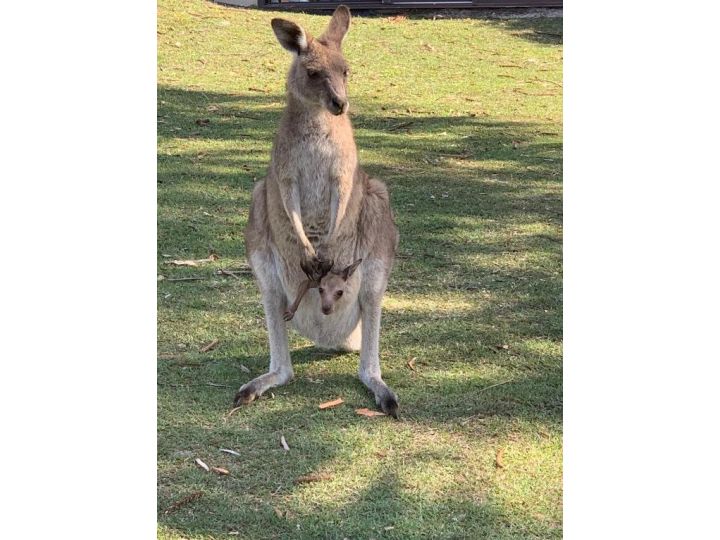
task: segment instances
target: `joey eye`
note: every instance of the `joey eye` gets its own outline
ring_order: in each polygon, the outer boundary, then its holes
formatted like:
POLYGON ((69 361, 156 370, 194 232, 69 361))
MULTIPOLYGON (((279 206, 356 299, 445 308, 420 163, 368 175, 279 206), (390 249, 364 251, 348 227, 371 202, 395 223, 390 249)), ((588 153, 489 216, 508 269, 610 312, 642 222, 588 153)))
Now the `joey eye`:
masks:
POLYGON ((318 71, 308 70, 307 73, 309 78, 314 79, 318 77, 319 76, 319 72, 318 71))
POLYGON ((347 77, 349 73, 349 70, 347 69, 346 68, 343 72, 344 77, 347 77))
POLYGON ((342 296, 343 295, 343 291, 342 290, 338 290, 340 291, 337 291, 336 295, 338 298, 342 296))
POLYGON ((318 289, 319 293, 323 293, 324 292, 324 288, 323 287, 319 287, 318 289))

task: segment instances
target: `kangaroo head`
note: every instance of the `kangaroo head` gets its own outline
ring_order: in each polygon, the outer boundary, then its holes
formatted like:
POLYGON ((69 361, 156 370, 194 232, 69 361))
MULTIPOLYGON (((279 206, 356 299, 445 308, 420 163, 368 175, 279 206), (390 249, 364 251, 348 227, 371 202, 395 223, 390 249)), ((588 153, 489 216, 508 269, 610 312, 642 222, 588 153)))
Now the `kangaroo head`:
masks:
POLYGON ((359 259, 339 272, 331 271, 322 278, 318 289, 321 299, 321 308, 323 313, 327 315, 333 312, 336 302, 340 300, 347 291, 348 287, 348 280, 363 259, 359 259))
POLYGON ((350 10, 342 4, 335 11, 325 32, 317 40, 297 24, 287 20, 276 18, 271 21, 272 28, 279 42, 284 48, 293 53, 295 57, 289 72, 287 85, 288 91, 308 106, 325 108, 334 115, 340 115, 348 111, 347 87, 348 67, 341 51, 341 44, 350 24, 350 10))

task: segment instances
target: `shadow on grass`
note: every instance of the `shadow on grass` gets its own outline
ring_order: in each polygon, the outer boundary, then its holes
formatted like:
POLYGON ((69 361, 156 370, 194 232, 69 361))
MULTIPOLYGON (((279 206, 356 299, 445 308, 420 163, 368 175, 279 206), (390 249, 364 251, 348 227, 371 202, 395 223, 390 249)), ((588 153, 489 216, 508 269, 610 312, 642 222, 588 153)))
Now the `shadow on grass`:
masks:
MULTIPOLYGON (((484 464, 466 460, 475 454, 477 445, 505 438, 513 428, 510 422, 524 422, 558 434, 562 420, 558 388, 562 377, 558 368, 493 387, 495 381, 476 378, 457 381, 423 381, 422 374, 395 387, 402 394, 407 390, 403 420, 396 422, 386 418, 361 418, 352 409, 373 406, 371 396, 353 375, 323 376, 322 386, 327 392, 345 397, 345 406, 325 411, 317 410, 317 385, 312 381, 301 379, 227 418, 226 396, 220 388, 209 389, 198 386, 174 387, 160 398, 171 402, 177 414, 186 411, 189 417, 161 429, 168 434, 158 443, 168 480, 182 484, 189 492, 202 491, 205 496, 189 509, 158 517, 162 525, 180 535, 212 535, 241 531, 242 538, 306 538, 304 531, 312 531, 312 538, 420 538, 547 537, 547 524, 507 506, 495 492, 464 483, 470 478, 491 484, 495 475, 484 464), (458 480, 425 490, 418 471, 422 470, 453 475, 458 480), (222 466, 234 471, 228 478, 213 477, 192 466, 192 458, 198 456, 212 465, 222 466), (347 471, 336 467, 350 459, 357 464, 357 477, 335 482, 335 477, 346 478, 347 471), (412 437, 429 431, 439 433, 444 444, 436 445, 434 440, 417 443, 412 437), (191 415, 205 414, 210 409, 217 421, 203 425, 191 415), (334 496, 320 505, 312 498, 329 490, 334 496), (310 474, 324 477, 320 482, 306 484, 298 480, 310 474), (237 459, 216 450, 230 447, 242 453, 237 459), (282 434, 292 449, 285 454, 278 443, 282 434), (188 439, 198 445, 180 453, 173 450, 187 447, 188 439), (283 397, 292 394, 294 404, 283 397)), ((211 372, 213 380, 232 385, 237 378, 237 370, 229 368, 239 359, 219 358, 213 367, 203 367, 200 372, 211 372)), ((180 494, 160 490, 159 509, 164 511, 180 494)), ((296 356, 310 362, 316 350, 309 348, 294 352, 296 356)), ((261 368, 253 358, 241 358, 242 363, 261 368)), ((195 374, 184 379, 188 386, 200 378, 195 374)))
MULTIPOLYGON (((353 120, 362 165, 387 183, 401 236, 400 254, 387 293, 415 302, 432 295, 437 304, 462 297, 465 307, 440 314, 418 308, 388 307, 382 315, 394 349, 426 352, 415 373, 405 367, 406 358, 383 358, 385 379, 400 394, 403 422, 356 417, 354 407, 374 407, 373 399, 356 377, 357 354, 328 356, 313 347, 293 350, 296 367, 332 359, 347 371, 322 374, 320 383, 303 378, 225 419, 236 387, 267 369, 267 358, 219 354, 192 367, 173 361, 159 361, 159 404, 167 413, 159 416, 158 452, 165 466, 159 476, 159 510, 186 493, 170 492, 165 483, 182 484, 189 492, 200 490, 206 494, 191 507, 158 518, 161 526, 178 535, 198 534, 211 535, 240 531, 243 538, 301 538, 308 529, 325 538, 477 538, 495 535, 527 538, 547 531, 536 519, 508 508, 491 493, 478 501, 477 490, 451 481, 441 489, 442 498, 430 500, 419 491, 402 489, 409 477, 397 476, 408 463, 441 465, 462 475, 464 448, 503 437, 515 422, 537 425, 556 433, 562 428, 562 376, 559 357, 532 352, 532 340, 557 344, 561 338, 560 292, 561 160, 560 134, 554 125, 531 122, 506 122, 487 117, 389 115, 373 104, 360 103, 353 120), (359 456, 366 469, 358 486, 334 486, 340 495, 335 503, 317 508, 308 493, 324 487, 296 483, 300 476, 329 470, 357 447, 355 437, 374 437, 385 457, 359 456), (403 447, 413 434, 428 429, 459 441, 457 452, 448 457, 433 454, 432 445, 418 449, 403 447), (191 455, 222 447, 241 449, 241 459, 221 454, 204 456, 209 463, 234 468, 231 477, 217 478, 192 467, 191 455), (317 411, 318 394, 342 395, 348 406, 329 411, 317 411), (512 372, 511 380, 463 375, 463 367, 488 366, 488 374, 512 372), (293 448, 286 458, 277 444, 283 433, 293 448), (515 340, 507 351, 492 349, 509 336, 515 340), (268 468, 268 462, 282 462, 282 467, 268 468)), ((158 241, 164 253, 204 256, 209 246, 233 260, 245 257, 242 234, 253 185, 267 169, 270 148, 284 101, 282 95, 236 95, 163 88, 159 92, 158 241)), ((173 291, 181 309, 232 317, 234 312, 213 304, 207 282, 188 283, 173 291)), ((260 300, 251 277, 243 275, 239 281, 223 285, 260 300)), ((172 269, 179 274, 211 275, 212 269, 172 269)))

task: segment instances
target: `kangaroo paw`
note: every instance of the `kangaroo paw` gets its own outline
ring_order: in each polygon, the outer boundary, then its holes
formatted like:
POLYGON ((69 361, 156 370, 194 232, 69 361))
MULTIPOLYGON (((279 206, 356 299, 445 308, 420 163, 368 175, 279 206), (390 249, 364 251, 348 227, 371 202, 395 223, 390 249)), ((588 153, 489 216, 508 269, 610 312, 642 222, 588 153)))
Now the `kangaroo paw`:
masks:
POLYGON ((399 405, 396 397, 392 395, 389 395, 382 398, 380 402, 380 406, 383 412, 391 416, 396 419, 398 419, 398 411, 399 405))
POLYGON ((234 400, 234 405, 235 407, 251 403, 253 401, 259 396, 256 392, 254 387, 252 384, 248 384, 240 388, 240 389, 236 394, 234 400))

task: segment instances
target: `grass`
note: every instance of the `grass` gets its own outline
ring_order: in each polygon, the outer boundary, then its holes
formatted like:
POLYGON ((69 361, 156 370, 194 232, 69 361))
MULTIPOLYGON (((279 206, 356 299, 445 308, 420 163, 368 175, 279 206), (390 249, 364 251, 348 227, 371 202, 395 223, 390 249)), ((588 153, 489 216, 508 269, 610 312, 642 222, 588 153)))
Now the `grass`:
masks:
MULTIPOLYGON (((355 407, 374 407, 374 401, 356 377, 358 354, 324 354, 294 332, 291 341, 296 381, 225 419, 237 386, 267 370, 268 348, 258 290, 251 277, 243 273, 238 280, 213 274, 219 268, 236 268, 245 262, 242 236, 253 182, 265 174, 272 140, 284 101, 284 77, 290 58, 275 41, 268 22, 278 13, 228 8, 197 0, 160 0, 158 8, 158 272, 166 278, 196 276, 200 281, 158 281, 158 534, 160 538, 351 538, 560 538, 562 534, 562 415, 561 210, 562 70, 561 19, 516 20, 375 16, 355 17, 344 51, 351 66, 351 110, 362 166, 388 184, 401 237, 400 254, 385 298, 381 352, 385 379, 400 395, 403 421, 355 416, 355 407), (212 249, 222 258, 195 269, 167 266, 169 258, 205 258, 212 249), (193 465, 194 457, 232 471, 226 478, 206 473, 193 465), (203 497, 166 515, 172 503, 198 490, 203 497), (321 412, 316 405, 341 395, 347 404, 321 412), (296 478, 312 473, 329 475, 325 481, 299 484, 296 478), (202 354, 199 346, 216 338, 218 348, 202 354), (219 453, 219 448, 236 449, 242 457, 219 453), (278 440, 283 434, 292 450, 284 452, 278 440), (415 372, 405 365, 415 356, 415 372), (504 467, 495 466, 498 450, 504 467)), ((323 30, 327 16, 287 14, 316 34, 323 30)))

